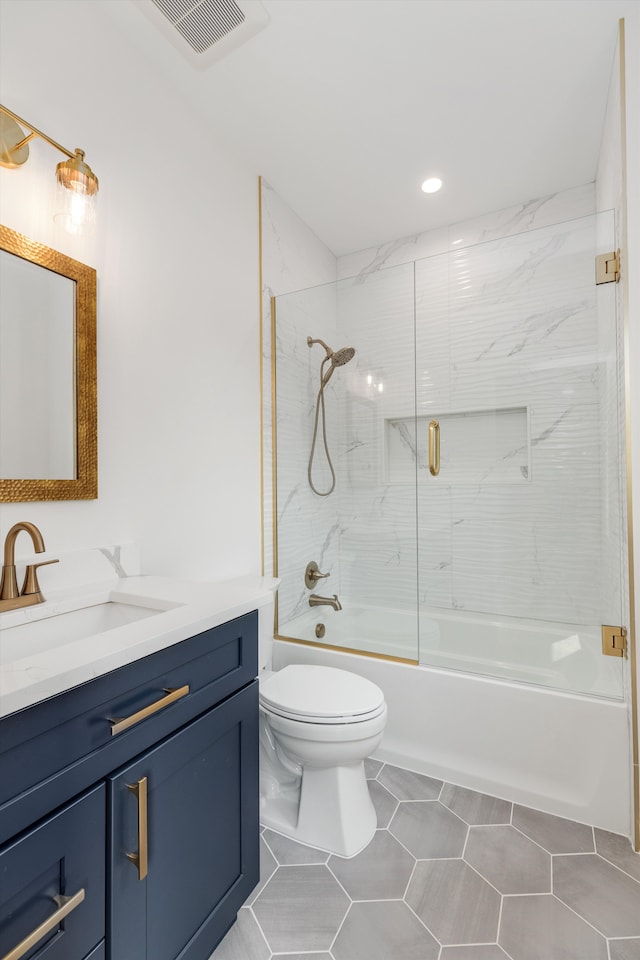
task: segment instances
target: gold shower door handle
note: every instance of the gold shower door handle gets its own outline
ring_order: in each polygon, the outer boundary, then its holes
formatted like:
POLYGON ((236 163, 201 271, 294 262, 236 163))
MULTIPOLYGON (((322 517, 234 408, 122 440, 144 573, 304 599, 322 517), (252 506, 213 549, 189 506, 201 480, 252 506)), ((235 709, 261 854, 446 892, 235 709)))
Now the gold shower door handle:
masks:
POLYGON ((58 909, 45 921, 36 928, 24 939, 4 956, 1 960, 19 960, 23 957, 45 936, 59 925, 63 919, 85 900, 85 889, 81 888, 72 896, 57 895, 53 897, 54 902, 58 905, 58 909))
POLYGON ((429 470, 432 476, 438 476, 440 469, 440 428, 439 421, 434 419, 430 421, 429 425, 428 446, 429 470))
POLYGON ((148 872, 148 832, 147 809, 147 776, 140 778, 135 784, 127 784, 127 788, 136 795, 138 802, 138 852, 127 852, 126 857, 137 867, 139 880, 145 879, 148 872))

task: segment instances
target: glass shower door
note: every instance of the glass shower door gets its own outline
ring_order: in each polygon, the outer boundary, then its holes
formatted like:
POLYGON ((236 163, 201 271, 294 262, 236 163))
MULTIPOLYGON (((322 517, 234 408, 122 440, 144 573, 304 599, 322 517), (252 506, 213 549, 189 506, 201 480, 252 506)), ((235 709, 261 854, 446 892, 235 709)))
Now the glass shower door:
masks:
POLYGON ((417 547, 415 429, 414 322, 413 263, 361 277, 321 286, 278 297, 275 307, 274 350, 275 446, 275 519, 278 590, 277 635, 387 657, 417 661, 416 551, 417 547), (332 366, 330 355, 348 347, 356 354, 326 377, 332 366), (307 564, 313 560, 327 577, 306 585, 304 575, 307 564), (328 494, 332 481, 327 450, 335 473, 335 488, 328 494), (336 596, 339 606, 318 602, 336 596), (308 346, 308 338, 324 341, 308 346))
POLYGON ((623 623, 622 524, 620 467, 623 441, 619 416, 619 366, 616 350, 615 284, 595 287, 594 257, 613 243, 612 214, 600 214, 461 249, 416 263, 417 479, 420 662, 608 697, 622 697, 622 662, 601 654, 601 623, 623 623), (429 422, 439 423, 440 471, 434 476, 428 448, 429 422))

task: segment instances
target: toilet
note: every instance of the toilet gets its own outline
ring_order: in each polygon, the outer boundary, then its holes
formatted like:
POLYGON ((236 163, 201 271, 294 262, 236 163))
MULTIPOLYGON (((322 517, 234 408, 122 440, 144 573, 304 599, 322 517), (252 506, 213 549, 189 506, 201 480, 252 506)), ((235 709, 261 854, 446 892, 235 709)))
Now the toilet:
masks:
POLYGON ((345 857, 352 857, 367 845, 375 833, 377 822, 364 771, 364 760, 380 745, 386 724, 387 708, 382 691, 372 682, 351 672, 323 666, 294 664, 275 672, 268 670, 261 671, 259 689, 260 719, 260 764, 261 820, 264 825, 299 842, 345 857))

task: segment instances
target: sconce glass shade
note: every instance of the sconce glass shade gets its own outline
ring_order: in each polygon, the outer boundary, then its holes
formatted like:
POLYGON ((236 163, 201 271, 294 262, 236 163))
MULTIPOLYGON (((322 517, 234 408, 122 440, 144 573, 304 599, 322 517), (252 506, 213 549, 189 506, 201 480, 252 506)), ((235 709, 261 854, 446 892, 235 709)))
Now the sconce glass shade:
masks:
POLYGON ((98 180, 84 160, 84 151, 76 149, 74 158, 62 161, 56 165, 56 179, 57 183, 55 205, 54 220, 62 224, 69 233, 77 235, 90 235, 95 228, 98 186, 98 180))

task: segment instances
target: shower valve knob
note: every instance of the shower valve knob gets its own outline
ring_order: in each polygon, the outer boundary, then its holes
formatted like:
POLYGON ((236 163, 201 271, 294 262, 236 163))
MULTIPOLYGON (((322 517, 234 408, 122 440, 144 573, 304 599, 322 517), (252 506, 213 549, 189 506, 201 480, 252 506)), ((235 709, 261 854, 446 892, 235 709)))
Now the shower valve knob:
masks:
POLYGON ((305 584, 308 589, 313 589, 318 581, 329 577, 330 573, 321 573, 315 561, 311 561, 307 566, 305 570, 305 584))

